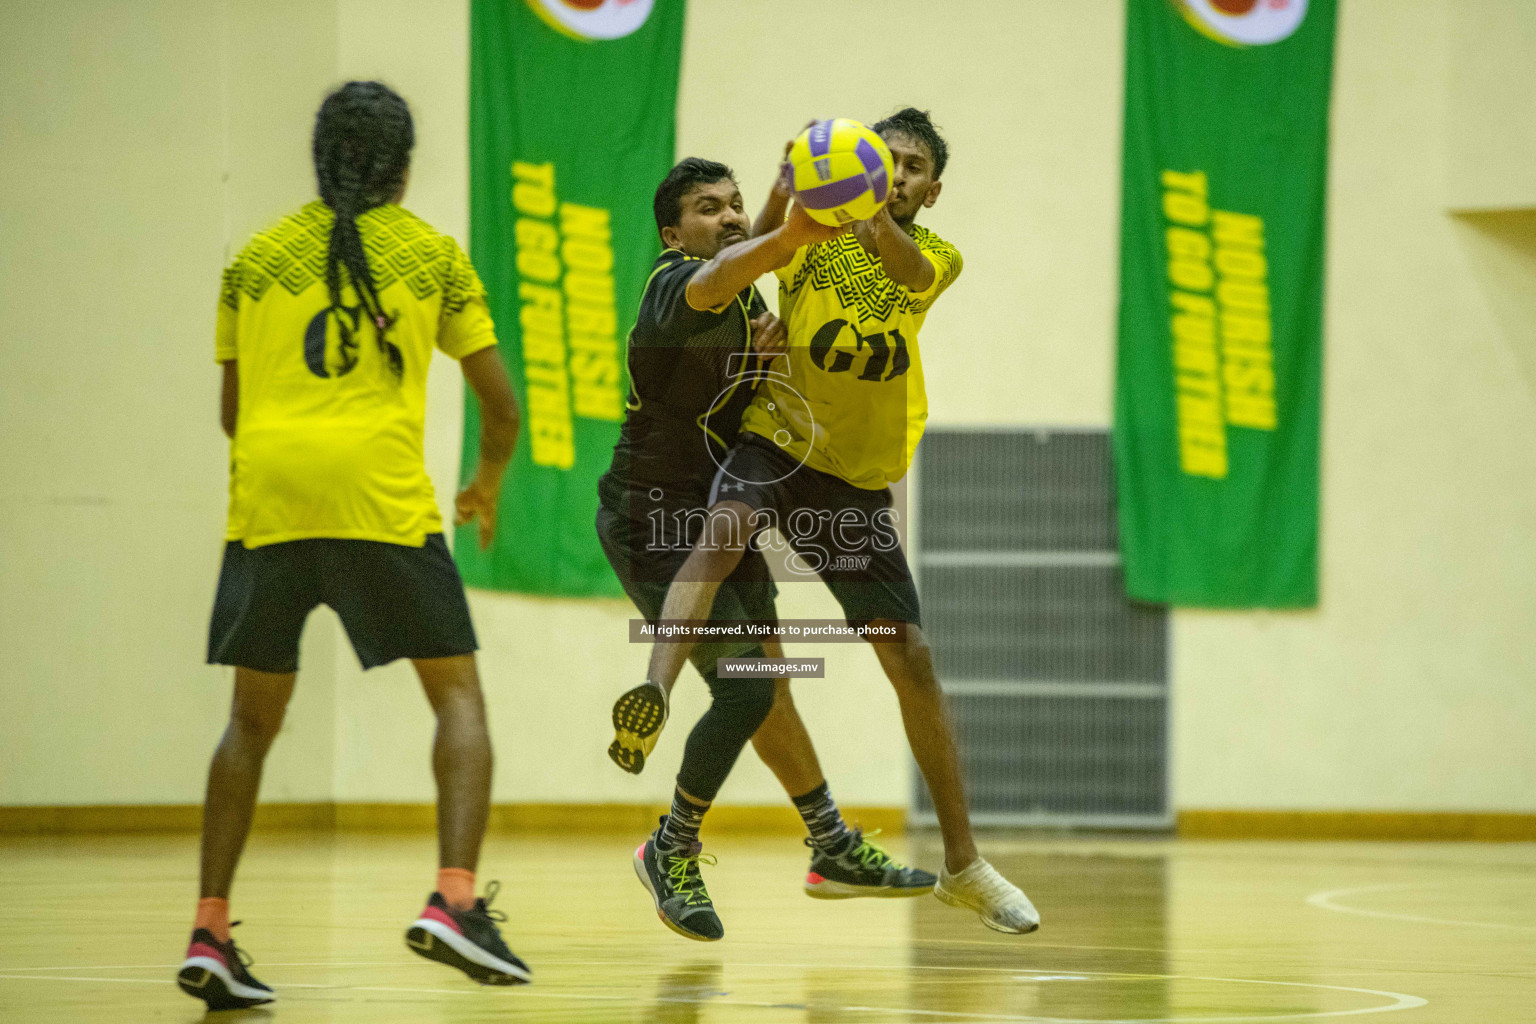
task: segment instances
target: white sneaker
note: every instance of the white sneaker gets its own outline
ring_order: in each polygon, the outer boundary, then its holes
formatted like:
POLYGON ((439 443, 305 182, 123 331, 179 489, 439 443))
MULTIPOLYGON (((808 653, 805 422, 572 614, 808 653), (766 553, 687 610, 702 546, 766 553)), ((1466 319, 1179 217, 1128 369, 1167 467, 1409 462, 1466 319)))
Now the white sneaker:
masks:
POLYGON ((984 925, 996 931, 1014 934, 1025 934, 1037 930, 1041 922, 1038 912, 1026 895, 995 870, 984 858, 979 858, 956 875, 944 868, 933 891, 937 898, 948 905, 976 912, 984 925))

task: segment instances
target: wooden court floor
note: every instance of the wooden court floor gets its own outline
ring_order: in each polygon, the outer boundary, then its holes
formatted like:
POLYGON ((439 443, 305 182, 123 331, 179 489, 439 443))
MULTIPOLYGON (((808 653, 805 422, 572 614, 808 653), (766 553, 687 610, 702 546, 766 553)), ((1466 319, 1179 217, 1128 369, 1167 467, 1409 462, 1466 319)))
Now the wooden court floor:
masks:
MULTIPOLYGON (((688 943, 659 925, 628 861, 638 837, 497 837, 488 844, 481 878, 500 877, 509 943, 535 970, 536 984, 518 989, 485 989, 407 952, 401 936, 432 882, 433 844, 430 836, 255 836, 233 900, 238 939, 256 958, 254 972, 280 995, 272 1008, 211 1016, 218 1021, 349 1022, 489 1022, 697 1024, 1104 1022, 1312 1021, 1364 1017, 1395 1024, 1536 1022, 1536 845, 1348 844, 991 838, 983 852, 1029 891, 1043 913, 1044 929, 1027 938, 997 935, 935 900, 816 902, 797 889, 806 864, 798 840, 787 837, 728 837, 707 843, 721 862, 706 875, 728 933, 719 944, 688 943)), ((39 1024, 58 1021, 193 1021, 204 1014, 170 982, 185 945, 193 899, 194 840, 186 836, 10 839, 0 843, 0 1021, 39 1024)), ((920 833, 891 847, 932 868, 938 847, 920 833)))

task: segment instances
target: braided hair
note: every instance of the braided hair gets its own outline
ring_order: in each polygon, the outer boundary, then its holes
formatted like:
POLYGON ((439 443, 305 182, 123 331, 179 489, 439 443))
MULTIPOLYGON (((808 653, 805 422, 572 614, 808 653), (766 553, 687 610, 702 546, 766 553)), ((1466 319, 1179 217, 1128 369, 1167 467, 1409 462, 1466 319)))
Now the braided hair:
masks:
POLYGON ((364 309, 376 328, 378 344, 397 380, 404 374, 403 355, 386 337, 395 320, 383 310, 358 228, 358 215, 395 199, 402 188, 415 136, 409 107, 401 97, 382 83, 351 81, 326 96, 315 120, 312 148, 320 198, 335 213, 324 270, 331 310, 341 334, 343 349, 355 348, 351 332, 359 325, 355 311, 349 311, 342 303, 343 265, 364 309))

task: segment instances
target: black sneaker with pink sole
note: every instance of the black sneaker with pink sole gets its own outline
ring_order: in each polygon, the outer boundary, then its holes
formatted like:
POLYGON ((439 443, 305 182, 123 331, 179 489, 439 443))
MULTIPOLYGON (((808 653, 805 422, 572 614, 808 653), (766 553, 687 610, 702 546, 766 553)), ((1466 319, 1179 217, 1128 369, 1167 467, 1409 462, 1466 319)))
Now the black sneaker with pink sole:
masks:
POLYGON ((252 960, 232 940, 221 942, 208 930, 199 928, 192 933, 186 959, 177 974, 177 983, 184 992, 205 1002, 210 1010, 242 1009, 272 1002, 276 999, 272 989, 255 979, 247 969, 252 960))
POLYGON ((425 908, 406 933, 406 944, 419 955, 462 971, 472 979, 486 985, 512 985, 530 983, 533 975, 527 965, 509 950, 502 937, 498 925, 506 919, 501 912, 487 909, 500 887, 494 880, 487 887, 486 896, 476 900, 473 907, 463 910, 450 907, 440 893, 432 892, 425 908))

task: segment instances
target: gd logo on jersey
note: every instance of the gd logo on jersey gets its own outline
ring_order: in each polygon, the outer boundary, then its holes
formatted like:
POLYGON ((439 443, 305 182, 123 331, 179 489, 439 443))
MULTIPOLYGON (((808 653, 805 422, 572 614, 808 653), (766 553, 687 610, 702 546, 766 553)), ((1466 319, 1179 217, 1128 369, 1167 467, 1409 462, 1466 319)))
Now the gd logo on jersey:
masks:
POLYGON ((856 354, 868 347, 869 355, 856 379, 871 381, 888 381, 907 372, 910 366, 905 340, 898 329, 865 335, 845 320, 840 318, 825 323, 815 334, 809 347, 811 359, 821 369, 830 373, 848 372, 852 369, 856 354), (852 350, 847 348, 833 349, 845 326, 853 332, 854 342, 852 350))

